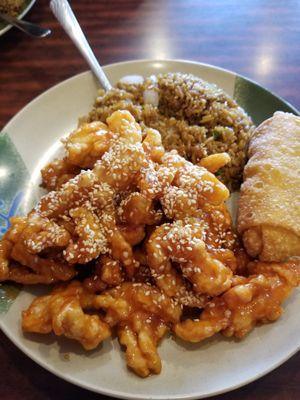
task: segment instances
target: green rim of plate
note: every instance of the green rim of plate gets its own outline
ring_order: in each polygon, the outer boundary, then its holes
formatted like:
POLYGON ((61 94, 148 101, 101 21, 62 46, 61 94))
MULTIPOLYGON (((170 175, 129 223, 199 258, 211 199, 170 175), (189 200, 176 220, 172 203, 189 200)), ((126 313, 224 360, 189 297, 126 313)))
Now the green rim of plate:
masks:
POLYGON ((285 100, 269 91, 257 83, 239 75, 235 76, 234 94, 233 97, 236 101, 251 117, 255 125, 258 125, 265 120, 273 115, 277 111, 289 112, 298 115, 300 115, 299 111, 285 100))
MULTIPOLYGON (((9 219, 15 215, 25 213, 22 209, 23 189, 29 178, 29 174, 25 165, 20 155, 8 135, 4 133, 0 133, 0 191, 1 195, 0 200, 0 239, 10 225, 9 219)), ((7 283, 2 283, 0 286, 0 313, 6 313, 20 291, 20 285, 15 285, 7 283)))

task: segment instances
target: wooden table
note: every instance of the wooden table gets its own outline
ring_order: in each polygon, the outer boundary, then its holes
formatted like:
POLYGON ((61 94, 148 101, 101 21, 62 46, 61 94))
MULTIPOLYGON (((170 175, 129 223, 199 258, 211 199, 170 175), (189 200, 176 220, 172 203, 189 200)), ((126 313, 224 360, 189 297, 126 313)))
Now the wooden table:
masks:
MULTIPOLYGON (((97 56, 103 64, 125 60, 147 58, 178 58, 200 61, 217 65, 237 72, 257 81, 300 108, 300 2, 296 0, 209 0, 72 0, 73 8, 97 56)), ((53 32, 49 38, 43 40, 31 39, 14 29, 0 38, 0 129, 4 126, 14 114, 35 97, 53 85, 88 68, 73 45, 60 28, 51 13, 46 0, 40 0, 28 15, 28 19, 51 28, 53 32)), ((0 362, 0 395, 3 400, 30 400, 101 399, 105 398, 73 386, 55 377, 37 365, 20 352, 5 336, 1 333, 0 362)), ((243 388, 212 399, 219 400, 298 400, 300 396, 300 353, 270 374, 243 388)))

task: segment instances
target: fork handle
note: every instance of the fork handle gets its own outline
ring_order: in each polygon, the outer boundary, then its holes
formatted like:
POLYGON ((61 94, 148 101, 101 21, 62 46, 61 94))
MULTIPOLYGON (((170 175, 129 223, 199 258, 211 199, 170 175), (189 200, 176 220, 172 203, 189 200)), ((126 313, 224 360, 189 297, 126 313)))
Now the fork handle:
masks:
POLYGON ((107 91, 111 89, 112 87, 109 81, 102 68, 98 62, 90 46, 87 41, 77 20, 67 0, 51 0, 50 7, 53 13, 65 31, 71 39, 87 62, 93 72, 99 81, 103 88, 107 91))

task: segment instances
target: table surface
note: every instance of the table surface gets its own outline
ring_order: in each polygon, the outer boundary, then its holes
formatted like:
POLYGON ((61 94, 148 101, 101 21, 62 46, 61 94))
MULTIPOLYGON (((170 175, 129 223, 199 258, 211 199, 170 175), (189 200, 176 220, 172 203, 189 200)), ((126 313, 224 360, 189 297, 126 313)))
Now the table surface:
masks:
MULTIPOLYGON (((293 104, 296 108, 300 108, 300 22, 300 0, 212 0, 208 1, 198 0, 72 0, 73 8, 96 55, 102 64, 126 60, 148 58, 162 59, 166 58, 194 60, 212 64, 235 71, 257 81, 293 104)), ((46 39, 31 39, 13 28, 0 39, 0 129, 4 126, 14 114, 40 93, 57 83, 79 72, 86 70, 87 66, 51 14, 47 0, 38 0, 26 18, 51 28, 53 33, 46 39)), ((1 333, 0 362, 0 394, 2 399, 20 400, 73 399, 102 399, 107 398, 83 390, 65 382, 47 372, 25 356, 1 333)), ((216 400, 295 400, 300 398, 300 353, 273 372, 253 383, 233 392, 212 398, 216 400)))

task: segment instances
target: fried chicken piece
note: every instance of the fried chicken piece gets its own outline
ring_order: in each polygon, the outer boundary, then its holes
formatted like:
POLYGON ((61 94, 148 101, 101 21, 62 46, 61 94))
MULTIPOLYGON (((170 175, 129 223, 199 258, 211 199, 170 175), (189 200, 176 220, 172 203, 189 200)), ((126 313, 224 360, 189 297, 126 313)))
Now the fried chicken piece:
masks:
POLYGON ((100 256, 96 263, 94 273, 89 277, 84 280, 83 284, 90 292, 95 293, 101 292, 105 289, 109 287, 113 287, 121 284, 125 279, 123 270, 120 262, 116 260, 109 256, 100 256))
POLYGON ((102 268, 101 269, 101 277, 102 281, 106 283, 108 286, 112 286, 113 287, 121 284, 124 280, 124 274, 122 270, 121 264, 119 261, 115 260, 108 256, 102 256, 101 259, 102 268))
POLYGON ((49 163, 41 170, 42 182, 42 186, 49 191, 56 190, 69 180, 75 177, 81 170, 81 168, 77 166, 70 163, 65 159, 56 159, 49 163))
POLYGON ((128 366, 134 370, 138 375, 145 377, 152 373, 159 373, 161 369, 161 362, 157 350, 158 342, 170 327, 180 320, 181 308, 156 288, 150 285, 138 283, 124 283, 117 287, 106 291, 99 295, 93 294, 86 290, 80 282, 75 281, 66 286, 62 286, 55 290, 49 295, 35 299, 29 308, 22 314, 22 327, 25 332, 48 333, 52 331, 58 336, 62 335, 80 342, 85 349, 92 349, 96 347, 105 339, 111 335, 111 329, 115 328, 119 337, 120 343, 126 347, 126 355, 128 366), (101 310, 106 314, 102 318, 94 310, 101 310), (84 313, 85 308, 89 310, 89 314, 84 313))
POLYGON ((142 377, 147 377, 152 373, 159 374, 162 368, 161 361, 156 349, 159 341, 165 334, 168 328, 163 324, 158 324, 154 327, 148 326, 137 313, 133 318, 133 330, 126 326, 118 328, 118 335, 120 344, 126 347, 126 358, 128 367, 132 369, 136 374, 142 377))
POLYGON ((179 155, 174 150, 165 154, 163 158, 163 164, 168 168, 174 168, 176 173, 171 185, 165 188, 161 199, 164 212, 169 219, 181 219, 188 216, 195 216, 200 208, 202 208, 205 203, 214 206, 218 206, 224 203, 229 197, 229 192, 225 185, 218 180, 216 176, 203 167, 192 164, 179 155))
POLYGON ((92 168, 97 160, 99 160, 102 156, 109 148, 113 139, 117 139, 118 135, 117 135, 110 131, 107 125, 99 121, 94 121, 94 122, 82 124, 79 128, 74 131, 66 138, 62 140, 63 143, 66 150, 66 156, 65 158, 68 163, 83 168, 92 168))
POLYGON ((229 191, 215 176, 205 168, 192 164, 179 155, 175 150, 164 154, 161 164, 155 164, 150 160, 147 167, 141 169, 138 185, 141 192, 147 198, 160 200, 165 215, 170 219, 182 219, 188 216, 196 216, 201 208, 206 204, 214 206, 221 206, 229 196, 229 191))
POLYGON ((98 307, 105 309, 107 313, 104 319, 111 326, 116 326, 120 343, 126 347, 126 357, 128 366, 136 373, 140 376, 145 377, 152 373, 160 374, 161 368, 161 361, 157 351, 157 346, 159 341, 167 331, 169 326, 171 326, 179 320, 181 315, 181 308, 165 295, 161 293, 158 289, 148 284, 136 283, 123 283, 120 287, 116 287, 96 297, 94 304, 98 307))
POLYGON ((222 205, 216 206, 206 205, 198 211, 197 218, 204 223, 205 237, 205 243, 207 247, 207 251, 215 258, 222 262, 234 272, 235 272, 238 267, 238 263, 242 261, 241 255, 242 256, 240 244, 234 231, 232 224, 231 216, 225 203, 220 204, 222 205), (239 254, 239 260, 237 257, 239 254))
POLYGON ((125 111, 117 111, 108 118, 108 126, 114 133, 118 128, 118 140, 112 140, 109 148, 104 154, 102 158, 95 163, 92 170, 84 171, 63 185, 58 191, 50 193, 42 198, 35 210, 43 216, 51 218, 60 216, 69 210, 71 204, 79 206, 93 198, 98 197, 98 204, 106 205, 112 198, 115 192, 124 191, 130 188, 134 183, 135 175, 138 173, 142 166, 147 164, 147 157, 142 147, 140 127, 135 121, 131 114, 125 111))
POLYGON ((16 243, 24 230, 26 226, 26 218, 18 217, 12 217, 10 220, 11 225, 8 231, 5 233, 0 242, 0 281, 4 281, 9 279, 10 273, 10 267, 11 253, 15 243, 16 243))
POLYGON ((170 224, 165 224, 158 227, 150 237, 146 245, 148 262, 153 275, 156 281, 157 286, 165 292, 168 296, 177 298, 183 304, 191 306, 203 306, 203 301, 207 300, 207 296, 201 297, 202 294, 213 296, 221 294, 229 288, 231 284, 232 271, 216 258, 209 254, 206 248, 205 241, 205 230, 202 222, 195 219, 189 219, 182 221, 177 221, 170 224), (177 264, 182 271, 182 275, 173 267, 172 262, 177 264), (192 291, 187 287, 185 277, 192 285, 192 291))
POLYGON ((68 238, 68 234, 58 226, 47 220, 33 218, 33 214, 27 218, 15 217, 11 219, 11 227, 5 234, 0 242, 0 281, 9 280, 24 284, 51 283, 70 280, 77 274, 74 268, 59 258, 46 258, 36 254, 39 251, 41 251, 48 247, 58 246, 63 246, 68 238))
POLYGON ((98 216, 92 210, 85 207, 78 207, 74 209, 71 209, 69 213, 75 224, 75 232, 77 237, 78 237, 76 241, 72 240, 69 242, 67 247, 64 251, 64 256, 67 262, 74 264, 78 263, 83 264, 87 263, 92 260, 97 258, 107 245, 107 240, 103 231, 101 228, 101 224, 98 216))
POLYGON ((9 240, 2 239, 0 242, 0 282, 8 279, 10 271, 10 256, 13 245, 9 240))
POLYGON ((53 258, 46 258, 28 253, 26 248, 21 243, 17 243, 13 248, 9 257, 18 262, 12 264, 7 280, 11 280, 20 283, 28 284, 30 283, 42 283, 46 284, 55 283, 61 281, 68 281, 76 275, 76 270, 71 266, 62 260, 53 258), (17 263, 21 266, 25 267, 32 272, 34 276, 31 282, 30 281, 28 274, 25 269, 20 269, 19 274, 16 269, 17 267, 17 263), (20 271, 23 271, 25 276, 23 277, 20 271))
POLYGON ((198 342, 215 334, 221 331, 225 336, 242 338, 252 330, 257 323, 267 323, 277 320, 281 315, 283 311, 281 305, 284 300, 289 296, 293 289, 300 284, 300 261, 295 259, 288 262, 279 264, 275 263, 270 263, 254 262, 249 264, 248 268, 250 275, 247 277, 235 276, 233 280, 233 286, 220 297, 214 299, 206 305, 198 320, 194 320, 188 319, 175 325, 174 330, 175 334, 184 340, 192 342, 198 342))
MULTIPOLYGON (((113 259, 120 261, 130 279, 134 276, 139 264, 134 258, 132 247, 138 244, 144 239, 147 226, 159 223, 162 217, 162 213, 157 203, 161 202, 165 212, 168 212, 164 197, 171 187, 180 188, 189 192, 194 190, 188 183, 191 179, 199 198, 198 210, 204 199, 213 204, 225 198, 227 193, 220 182, 204 168, 194 167, 175 153, 164 155, 158 131, 148 130, 143 145, 141 128, 128 111, 116 111, 107 120, 107 125, 95 123, 78 130, 71 135, 66 143, 69 152, 65 162, 76 162, 81 166, 91 165, 98 156, 102 157, 94 165, 93 169, 82 172, 64 184, 56 191, 52 191, 42 198, 36 207, 23 222, 26 225, 19 239, 14 241, 14 248, 9 253, 7 244, 1 253, 9 255, 2 261, 2 275, 8 277, 7 272, 10 268, 7 257, 12 257, 12 262, 17 261, 24 267, 19 271, 18 280, 21 273, 28 272, 27 267, 34 270, 36 274, 46 274, 41 281, 50 282, 60 279, 63 275, 65 260, 70 264, 86 264, 104 254, 110 254, 113 259), (126 198, 119 202, 123 193, 127 193, 126 198), (204 193, 211 190, 215 193, 212 196, 204 193), (155 163, 151 158, 162 161, 162 164, 155 163), (47 274, 47 268, 53 272, 47 274), (81 150, 76 153, 77 146, 81 150), (53 274, 56 270, 61 272, 53 274)), ((75 275, 70 266, 65 277, 75 275)), ((186 204, 185 213, 189 213, 189 199, 186 204)), ((16 276, 16 268, 19 264, 14 264, 14 274, 9 277, 16 276)), ((214 257, 220 260, 224 254, 214 257)), ((175 201, 174 210, 178 208, 175 201)))
POLYGON ((162 144, 162 139, 160 133, 155 129, 150 128, 146 128, 144 131, 143 147, 146 153, 149 154, 151 160, 155 162, 161 163, 163 155, 165 154, 165 150, 162 144))
POLYGON ((132 143, 141 142, 142 139, 140 126, 135 121, 129 112, 125 111, 118 111, 107 118, 107 124, 97 121, 83 124, 66 138, 63 141, 66 151, 66 155, 65 159, 71 164, 83 168, 93 168, 94 164, 105 154, 116 141, 121 142, 132 143))
POLYGON ((117 225, 118 230, 122 235, 126 242, 133 246, 137 245, 141 242, 142 242, 145 237, 145 225, 129 225, 123 224, 125 225, 117 225))
POLYGON ((139 266, 139 265, 134 258, 132 247, 125 239, 121 232, 117 229, 114 229, 111 233, 109 239, 110 243, 111 253, 113 259, 120 261, 124 267, 129 278, 130 278, 134 275, 135 271, 139 266))
MULTIPOLYGON (((18 254, 17 260, 25 267, 40 271, 38 261, 43 266, 41 271, 46 272, 46 265, 53 272, 56 267, 62 267, 61 261, 63 257, 69 264, 86 263, 111 250, 112 257, 123 262, 129 276, 133 275, 138 264, 134 259, 132 253, 132 245, 126 241, 125 236, 129 238, 131 242, 137 239, 138 232, 141 241, 144 236, 140 229, 134 233, 127 227, 117 227, 115 197, 120 192, 128 190, 135 185, 135 179, 142 166, 147 164, 147 156, 143 149, 141 142, 142 137, 140 127, 128 112, 119 111, 112 115, 108 122, 110 132, 118 131, 118 141, 112 141, 110 148, 92 170, 84 171, 63 185, 59 190, 51 192, 42 198, 37 206, 23 221, 24 227, 22 235, 15 239, 14 245, 25 254, 12 250, 9 255, 13 257, 18 254), (59 257, 55 259, 51 256, 48 257, 41 253, 53 247, 60 250, 59 257), (36 258, 30 256, 34 252, 36 258)), ((7 257, 2 263, 2 274, 4 280, 8 277, 9 261, 7 257)), ((46 282, 58 280, 49 273, 45 280, 46 282)), ((7 244, 2 251, 3 255, 7 255, 7 244)))
POLYGON ((102 320, 99 315, 93 314, 94 315, 85 314, 84 309, 91 307, 94 299, 93 295, 89 294, 81 285, 79 282, 74 281, 66 287, 61 287, 55 290, 49 295, 36 298, 28 309, 22 313, 22 328, 24 332, 49 333, 52 331, 58 336, 63 335, 71 339, 78 340, 87 351, 95 348, 104 340, 112 334, 109 325, 102 320))
POLYGON ((43 197, 36 208, 36 212, 40 213, 44 217, 52 218, 61 216, 69 210, 71 205, 75 204, 79 206, 91 199, 91 196, 98 196, 98 202, 104 205, 107 201, 107 197, 106 193, 111 196, 109 192, 116 191, 123 191, 127 190, 133 185, 137 174, 143 165, 147 163, 146 156, 140 143, 132 144, 128 144, 120 142, 113 145, 108 152, 105 153, 101 160, 97 162, 92 170, 82 172, 62 186, 57 192, 51 192, 43 197))
POLYGON ((142 195, 151 200, 157 200, 161 198, 166 188, 169 188, 171 184, 175 177, 176 169, 171 167, 170 168, 163 165, 155 163, 149 160, 147 166, 141 169, 139 175, 138 183, 138 187, 142 195))
POLYGON ((132 225, 158 225, 162 217, 162 212, 154 209, 153 201, 142 194, 138 192, 132 192, 121 202, 118 208, 118 216, 120 221, 127 224, 132 225))
POLYGON ((137 261, 138 261, 140 265, 135 274, 133 278, 134 283, 135 282, 146 283, 150 283, 151 285, 156 286, 155 281, 155 280, 152 275, 151 271, 148 265, 147 255, 146 253, 145 246, 137 248, 134 251, 134 256, 137 261))
MULTIPOLYGON (((118 121, 120 116, 116 117, 112 115, 107 119, 107 125, 99 121, 84 123, 66 138, 62 140, 66 153, 64 159, 56 159, 48 164, 41 170, 42 180, 42 186, 49 190, 56 190, 69 180, 73 178, 80 173, 82 169, 93 168, 94 165, 109 149, 114 142, 124 140, 128 142, 132 133, 134 132, 133 139, 141 141, 141 133, 139 125, 129 117, 127 112, 120 111, 122 119, 127 119, 127 125, 122 126, 118 121), (132 126, 130 130, 127 128, 131 124, 132 126)), ((161 137, 158 131, 147 127, 144 132, 143 147, 147 155, 155 162, 160 162, 164 152, 161 137)))
POLYGON ((205 168, 209 171, 213 173, 216 173, 219 169, 223 167, 231 161, 230 155, 227 153, 219 153, 215 154, 212 154, 201 159, 199 163, 199 165, 205 168))
POLYGON ((136 143, 140 143, 142 140, 142 134, 140 125, 136 121, 132 114, 126 110, 119 110, 113 113, 108 117, 106 121, 108 126, 111 131, 117 133, 118 137, 118 142, 124 142, 133 144, 136 143))
POLYGON ((55 247, 60 248, 64 248, 68 244, 71 237, 69 232, 63 227, 58 225, 57 223, 46 218, 43 218, 37 214, 31 212, 26 219, 26 225, 20 236, 19 240, 21 239, 24 245, 29 252, 33 254, 37 254, 40 253, 46 249, 55 247))

